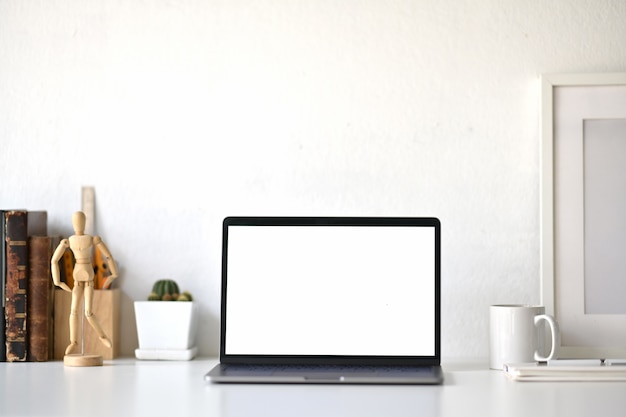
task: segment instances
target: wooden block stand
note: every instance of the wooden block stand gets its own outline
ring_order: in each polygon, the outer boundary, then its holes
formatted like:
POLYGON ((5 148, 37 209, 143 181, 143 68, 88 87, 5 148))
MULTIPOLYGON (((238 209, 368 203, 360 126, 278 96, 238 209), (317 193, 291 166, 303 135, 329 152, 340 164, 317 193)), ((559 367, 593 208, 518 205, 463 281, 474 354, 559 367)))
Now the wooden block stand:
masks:
MULTIPOLYGON (((96 333, 86 320, 82 306, 79 310, 83 324, 85 339, 84 354, 100 355, 104 359, 110 360, 119 356, 120 344, 120 306, 121 292, 118 288, 106 290, 94 290, 93 311, 101 327, 112 342, 112 347, 108 348, 101 343, 96 333)), ((72 293, 56 288, 54 298, 54 359, 63 360, 65 350, 69 343, 69 321, 72 293)), ((79 335, 79 347, 82 342, 79 335)))

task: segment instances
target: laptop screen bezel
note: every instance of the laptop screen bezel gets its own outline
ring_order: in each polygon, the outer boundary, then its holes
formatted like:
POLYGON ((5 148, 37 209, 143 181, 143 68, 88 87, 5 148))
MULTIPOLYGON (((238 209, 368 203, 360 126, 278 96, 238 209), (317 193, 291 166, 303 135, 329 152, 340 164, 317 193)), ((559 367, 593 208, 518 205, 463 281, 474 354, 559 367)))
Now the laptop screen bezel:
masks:
POLYGON ((271 217, 265 216, 259 217, 231 216, 223 219, 222 254, 221 310, 220 329, 220 362, 230 364, 287 364, 296 365, 300 364, 309 365, 325 364, 334 365, 410 365, 420 366, 431 365, 440 365, 441 355, 441 225, 439 219, 434 217, 271 217), (435 320, 434 355, 430 356, 399 356, 293 355, 226 354, 226 322, 228 278, 228 244, 229 230, 231 226, 356 226, 379 227, 429 227, 434 228, 435 242, 435 273, 434 316, 435 320))

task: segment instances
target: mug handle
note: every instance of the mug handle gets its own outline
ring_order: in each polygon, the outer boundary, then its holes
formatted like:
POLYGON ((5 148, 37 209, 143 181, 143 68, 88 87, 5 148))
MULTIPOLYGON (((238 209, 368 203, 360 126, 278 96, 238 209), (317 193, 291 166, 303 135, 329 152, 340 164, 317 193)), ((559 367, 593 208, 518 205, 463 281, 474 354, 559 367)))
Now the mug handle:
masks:
POLYGON ((552 316, 545 314, 534 316, 534 323, 537 328, 540 320, 545 320, 548 324, 550 328, 551 332, 551 351, 547 357, 542 357, 537 350, 534 354, 534 359, 539 362, 545 362, 558 358, 561 342, 560 332, 558 324, 552 316))

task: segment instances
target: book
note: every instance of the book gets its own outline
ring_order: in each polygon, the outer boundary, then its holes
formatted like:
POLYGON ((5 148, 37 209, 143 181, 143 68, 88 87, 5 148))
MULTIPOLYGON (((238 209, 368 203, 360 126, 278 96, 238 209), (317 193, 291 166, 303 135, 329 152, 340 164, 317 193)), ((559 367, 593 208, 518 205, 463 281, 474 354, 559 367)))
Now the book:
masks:
POLYGON ((0 307, 0 362, 6 362, 5 333, 4 331, 6 323, 5 316, 6 296, 5 292, 6 282, 6 250, 5 246, 6 241, 5 222, 5 210, 0 210, 0 294, 1 300, 0 307))
POLYGON ((5 317, 5 348, 6 360, 9 362, 26 360, 26 298, 27 234, 27 214, 25 210, 10 210, 5 212, 5 246, 6 252, 5 317))
POLYGON ((27 315, 27 281, 28 249, 27 241, 30 233, 43 235, 47 234, 47 213, 43 211, 30 211, 23 209, 19 210, 5 210, 3 219, 4 227, 4 238, 5 250, 4 254, 5 278, 6 278, 4 291, 5 309, 4 314, 5 322, 4 335, 6 348, 5 353, 7 362, 25 361, 27 357, 27 336, 28 332, 26 319, 27 315), (29 216, 31 221, 29 226, 29 216))
POLYGON ((54 318, 53 314, 54 304, 54 286, 51 274, 51 259, 54 251, 61 240, 61 236, 30 236, 28 240, 28 294, 27 317, 28 341, 28 361, 41 362, 53 359, 54 339, 54 318))
POLYGON ((509 363, 504 365, 503 371, 511 380, 523 381, 626 381, 626 366, 610 365, 610 361, 605 361, 597 360, 599 364, 577 364, 549 365, 541 363, 509 363))

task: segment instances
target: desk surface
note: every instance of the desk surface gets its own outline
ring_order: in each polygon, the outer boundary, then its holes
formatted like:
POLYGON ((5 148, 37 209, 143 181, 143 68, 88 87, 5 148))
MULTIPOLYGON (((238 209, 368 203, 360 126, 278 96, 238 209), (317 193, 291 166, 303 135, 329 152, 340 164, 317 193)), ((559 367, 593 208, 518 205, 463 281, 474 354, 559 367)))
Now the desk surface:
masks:
POLYGON ((218 416, 360 416, 519 416, 562 416, 566 417, 589 416, 626 416, 626 382, 564 382, 558 383, 514 382, 498 371, 487 370, 487 362, 455 363, 442 363, 446 380, 442 386, 232 385, 204 383, 203 376, 216 363, 216 359, 196 359, 188 362, 142 361, 131 359, 115 359, 101 367, 77 368, 66 367, 60 361, 41 363, 0 363, 0 416, 176 416, 195 415, 218 416))

